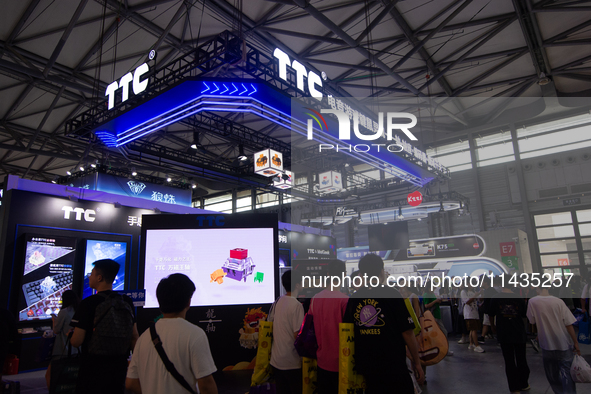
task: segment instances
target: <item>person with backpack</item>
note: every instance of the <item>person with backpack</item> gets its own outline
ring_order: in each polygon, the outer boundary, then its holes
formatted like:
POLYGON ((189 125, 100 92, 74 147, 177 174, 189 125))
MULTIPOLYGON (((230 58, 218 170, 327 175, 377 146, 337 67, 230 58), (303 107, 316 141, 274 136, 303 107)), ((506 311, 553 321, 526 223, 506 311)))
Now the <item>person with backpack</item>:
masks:
POLYGON ((127 369, 127 359, 139 336, 135 320, 133 302, 129 297, 117 293, 112 290, 112 285, 120 268, 118 263, 110 259, 105 259, 94 262, 94 267, 89 278, 89 286, 98 293, 86 298, 81 302, 72 319, 70 324, 74 329, 71 341, 72 346, 81 348, 82 357, 76 390, 76 394, 124 394, 127 369))
POLYGON ((141 335, 136 345, 127 375, 126 384, 127 389, 135 393, 151 394, 196 393, 198 386, 200 394, 218 394, 217 386, 212 374, 217 371, 210 350, 208 338, 204 330, 186 320, 186 314, 190 307, 192 297, 195 291, 195 285, 186 275, 178 273, 162 279, 156 288, 156 294, 163 317, 141 335))

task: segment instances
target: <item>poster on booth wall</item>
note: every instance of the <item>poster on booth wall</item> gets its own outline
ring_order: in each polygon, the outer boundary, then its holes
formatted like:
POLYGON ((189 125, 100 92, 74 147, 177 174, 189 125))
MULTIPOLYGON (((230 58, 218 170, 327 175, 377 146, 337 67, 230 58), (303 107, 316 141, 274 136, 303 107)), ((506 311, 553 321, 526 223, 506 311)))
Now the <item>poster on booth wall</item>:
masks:
POLYGON ((23 266, 23 272, 21 288, 21 296, 19 300, 19 321, 43 319, 48 319, 59 313, 61 302, 61 296, 64 291, 72 289, 73 275, 73 269, 75 261, 76 239, 67 237, 50 237, 25 234, 25 260, 23 266))

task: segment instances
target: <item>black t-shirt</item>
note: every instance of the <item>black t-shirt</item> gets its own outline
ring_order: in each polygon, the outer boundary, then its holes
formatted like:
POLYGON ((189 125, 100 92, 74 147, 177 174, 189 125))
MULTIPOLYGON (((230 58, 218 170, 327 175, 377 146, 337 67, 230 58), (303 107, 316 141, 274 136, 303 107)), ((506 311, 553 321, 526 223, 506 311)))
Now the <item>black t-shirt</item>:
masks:
POLYGON ((361 373, 383 371, 391 374, 397 371, 406 373, 406 344, 402 335, 405 331, 414 329, 414 323, 399 292, 392 288, 361 288, 349 299, 343 322, 354 323, 355 329, 355 361, 357 371, 361 373))
POLYGON ((500 294, 492 287, 485 289, 483 293, 483 313, 488 314, 490 315, 489 310, 490 310, 491 300, 498 294, 500 294))
POLYGON ((525 300, 512 293, 497 293, 491 300, 489 314, 490 317, 496 316, 497 339, 501 343, 525 343, 527 338, 523 319, 526 315, 526 305, 525 300))
MULTIPOLYGON (((92 337, 94 326, 95 313, 97 306, 107 299, 100 294, 110 295, 114 291, 103 291, 82 300, 73 317, 70 324, 73 327, 77 327, 85 330, 86 332, 82 346, 81 346, 83 354, 87 354, 87 347, 92 337)), ((132 311, 134 311, 133 300, 124 294, 123 298, 131 307, 132 311)), ((134 317, 134 324, 135 322, 135 315, 134 317)))

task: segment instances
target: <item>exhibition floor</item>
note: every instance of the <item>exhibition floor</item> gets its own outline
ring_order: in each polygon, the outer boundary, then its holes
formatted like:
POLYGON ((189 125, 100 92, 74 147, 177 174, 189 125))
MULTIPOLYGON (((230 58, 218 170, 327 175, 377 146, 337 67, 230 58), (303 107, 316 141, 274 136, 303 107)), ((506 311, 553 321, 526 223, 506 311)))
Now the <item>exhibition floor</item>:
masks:
MULTIPOLYGON (((459 345, 455 339, 450 342, 450 349, 454 351, 454 355, 445 359, 437 365, 428 368, 427 375, 427 383, 423 388, 423 394, 449 394, 461 392, 487 394, 509 393, 505 377, 503 360, 500 347, 496 346, 496 341, 489 341, 482 346, 487 352, 482 354, 468 350, 468 345, 459 345)), ((552 393, 543 370, 541 354, 535 352, 529 345, 526 353, 531 372, 529 382, 531 387, 530 394, 541 394, 552 393)), ((248 377, 240 372, 223 372, 215 375, 216 380, 220 394, 243 394, 248 392, 248 377)), ((47 393, 44 377, 45 370, 11 376, 6 376, 4 380, 20 380, 22 394, 38 394, 47 393)), ((591 345, 580 345, 581 351, 587 362, 591 364, 591 345)), ((577 384, 578 393, 589 389, 587 385, 577 384)))

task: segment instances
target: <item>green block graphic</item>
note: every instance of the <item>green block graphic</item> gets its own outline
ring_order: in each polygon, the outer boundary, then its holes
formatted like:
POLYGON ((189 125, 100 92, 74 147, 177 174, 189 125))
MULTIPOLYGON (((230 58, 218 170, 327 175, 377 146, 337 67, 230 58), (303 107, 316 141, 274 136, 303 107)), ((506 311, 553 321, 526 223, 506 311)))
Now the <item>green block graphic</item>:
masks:
POLYGON ((257 282, 262 283, 262 282, 264 278, 264 273, 260 272, 256 272, 256 274, 254 278, 254 282, 257 282))

